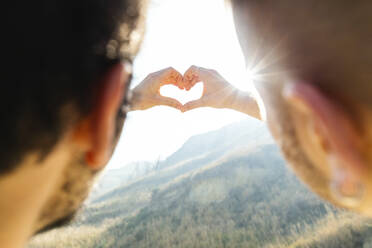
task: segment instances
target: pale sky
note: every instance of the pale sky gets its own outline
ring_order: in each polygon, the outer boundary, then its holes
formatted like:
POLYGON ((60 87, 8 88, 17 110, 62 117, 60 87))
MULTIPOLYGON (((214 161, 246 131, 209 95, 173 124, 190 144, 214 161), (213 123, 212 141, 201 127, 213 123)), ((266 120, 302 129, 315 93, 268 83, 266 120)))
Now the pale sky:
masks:
MULTIPOLYGON (((231 15, 225 5, 223 0, 153 0, 148 13, 146 36, 141 51, 134 64, 134 79, 133 86, 135 86, 150 73, 172 66, 182 74, 192 65, 215 69, 231 83, 242 90, 251 91, 253 88, 246 75, 244 60, 236 35, 231 15)), ((108 169, 121 167, 131 162, 150 160, 164 159, 179 148, 188 138, 194 135, 217 129, 231 123, 247 118, 246 115, 230 110, 218 110, 210 108, 197 109, 183 114, 177 110, 167 107, 156 107, 149 110, 129 113, 122 136, 112 159, 109 164, 108 169)), ((200 97, 202 90, 202 84, 198 84, 191 92, 184 93, 172 86, 161 90, 163 95, 176 97, 182 102, 200 97)))

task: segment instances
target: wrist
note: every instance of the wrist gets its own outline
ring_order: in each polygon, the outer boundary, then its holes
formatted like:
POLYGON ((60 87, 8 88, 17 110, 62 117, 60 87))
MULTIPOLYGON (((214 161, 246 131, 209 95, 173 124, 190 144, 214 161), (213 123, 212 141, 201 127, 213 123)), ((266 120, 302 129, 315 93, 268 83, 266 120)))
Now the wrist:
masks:
POLYGON ((142 99, 142 95, 139 90, 135 89, 131 90, 128 95, 129 109, 131 111, 143 110, 143 106, 141 106, 142 99))
POLYGON ((236 88, 235 87, 231 87, 231 89, 229 91, 228 97, 226 99, 224 105, 225 105, 224 108, 235 109, 238 107, 240 100, 241 97, 240 96, 241 92, 236 88))
POLYGON ((233 100, 231 104, 231 109, 247 114, 257 119, 261 120, 260 110, 259 107, 258 103, 256 99, 251 93, 243 91, 236 89, 234 92, 233 100))

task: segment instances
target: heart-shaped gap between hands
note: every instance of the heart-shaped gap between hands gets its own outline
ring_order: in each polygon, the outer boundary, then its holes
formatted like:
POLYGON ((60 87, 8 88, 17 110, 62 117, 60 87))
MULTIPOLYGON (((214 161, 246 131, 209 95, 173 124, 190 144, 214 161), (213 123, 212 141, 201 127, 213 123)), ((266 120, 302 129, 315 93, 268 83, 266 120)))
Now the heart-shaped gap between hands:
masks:
POLYGON ((181 90, 177 87, 173 85, 165 85, 160 88, 160 93, 162 96, 169 97, 173 98, 177 100, 182 104, 183 104, 196 100, 200 99, 202 97, 203 93, 204 86, 202 82, 200 82, 196 84, 188 91, 184 90, 181 90))

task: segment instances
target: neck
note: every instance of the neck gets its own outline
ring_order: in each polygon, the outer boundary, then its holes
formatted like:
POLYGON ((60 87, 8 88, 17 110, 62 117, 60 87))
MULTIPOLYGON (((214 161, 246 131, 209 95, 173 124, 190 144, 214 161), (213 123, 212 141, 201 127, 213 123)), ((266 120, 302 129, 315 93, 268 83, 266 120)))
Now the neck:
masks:
POLYGON ((32 235, 42 207, 55 189, 58 184, 58 180, 64 168, 63 163, 68 156, 63 152, 52 152, 40 165, 37 154, 27 156, 21 164, 17 166, 17 169, 9 174, 0 176, 0 195, 2 199, 0 202, 0 241, 1 247, 14 248, 22 247, 32 235))

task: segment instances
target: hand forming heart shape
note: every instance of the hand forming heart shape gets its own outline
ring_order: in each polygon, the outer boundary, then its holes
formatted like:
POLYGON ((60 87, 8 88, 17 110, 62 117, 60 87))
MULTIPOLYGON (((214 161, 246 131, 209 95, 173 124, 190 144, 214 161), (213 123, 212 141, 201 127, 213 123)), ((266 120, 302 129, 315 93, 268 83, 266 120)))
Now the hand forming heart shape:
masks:
POLYGON ((224 79, 217 71, 194 66, 191 66, 185 73, 183 76, 179 72, 172 68, 168 68, 151 74, 144 79, 132 92, 133 96, 131 103, 131 110, 144 110, 159 105, 164 105, 176 108, 184 112, 200 107, 228 108, 232 106, 237 90, 224 79), (162 96, 160 93, 160 88, 165 85, 173 85, 182 90, 190 91, 198 82, 203 82, 204 86, 201 98, 190 101, 183 105, 177 100, 171 97, 162 96))

